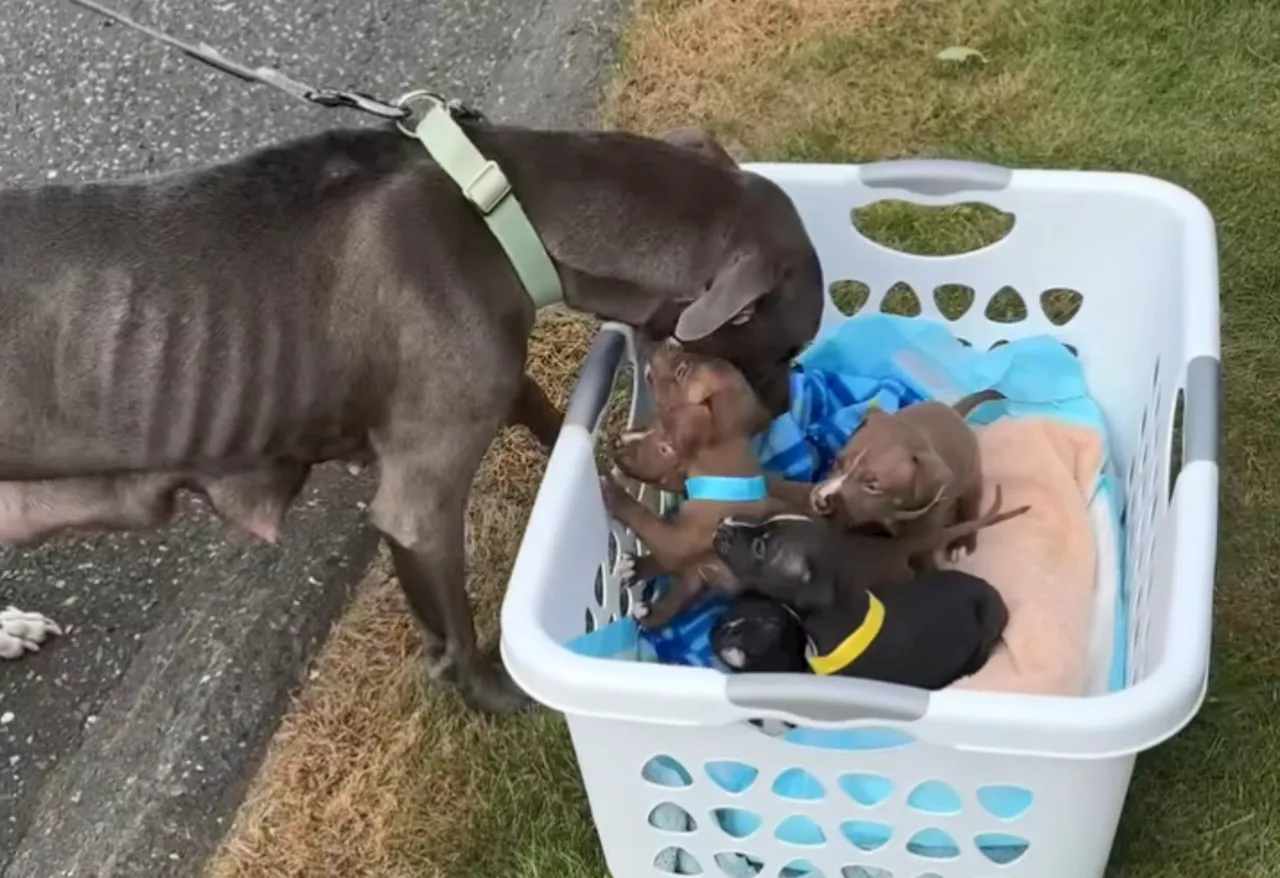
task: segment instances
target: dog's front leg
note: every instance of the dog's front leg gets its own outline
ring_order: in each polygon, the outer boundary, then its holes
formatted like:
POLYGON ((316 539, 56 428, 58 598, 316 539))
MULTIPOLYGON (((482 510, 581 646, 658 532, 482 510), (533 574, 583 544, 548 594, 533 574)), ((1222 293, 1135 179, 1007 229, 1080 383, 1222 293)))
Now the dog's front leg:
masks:
POLYGON ((438 423, 424 429, 402 429, 407 440, 375 441, 380 467, 380 484, 370 510, 373 523, 386 536, 402 589, 423 630, 429 672, 433 678, 456 684, 470 707, 493 713, 508 713, 529 705, 529 700, 499 664, 487 661, 478 654, 474 627, 465 585, 465 514, 470 485, 482 457, 500 427, 500 417, 482 423, 462 424, 455 421, 443 430, 438 423))
POLYGON ((522 379, 520 391, 513 406, 508 423, 524 425, 546 450, 550 451, 557 440, 563 421, 563 414, 550 401, 543 390, 530 375, 525 374, 522 379))

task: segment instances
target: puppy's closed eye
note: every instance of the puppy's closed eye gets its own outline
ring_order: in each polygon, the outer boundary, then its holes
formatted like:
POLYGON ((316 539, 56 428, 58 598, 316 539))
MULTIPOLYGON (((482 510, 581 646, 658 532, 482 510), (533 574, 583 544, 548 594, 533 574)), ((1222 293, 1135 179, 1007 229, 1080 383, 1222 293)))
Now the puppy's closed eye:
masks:
POLYGON ((766 556, 768 545, 764 536, 757 536, 752 540, 751 549, 753 557, 757 559, 762 559, 766 556))

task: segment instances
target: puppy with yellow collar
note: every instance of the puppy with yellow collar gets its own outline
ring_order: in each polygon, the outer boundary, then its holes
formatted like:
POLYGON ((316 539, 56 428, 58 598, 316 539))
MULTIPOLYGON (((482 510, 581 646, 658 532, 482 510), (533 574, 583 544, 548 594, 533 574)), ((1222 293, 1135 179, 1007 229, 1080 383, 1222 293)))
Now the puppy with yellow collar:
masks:
MULTIPOLYGON (((787 513, 769 516, 729 517, 719 523, 713 549, 744 588, 783 603, 794 610, 805 632, 805 662, 815 674, 850 676, 937 690, 982 668, 1009 620, 1007 608, 998 591, 984 580, 959 571, 932 571, 875 592, 868 585, 868 565, 863 542, 846 540, 845 535, 820 518, 787 513)), ((734 670, 752 671, 747 665, 734 670)))

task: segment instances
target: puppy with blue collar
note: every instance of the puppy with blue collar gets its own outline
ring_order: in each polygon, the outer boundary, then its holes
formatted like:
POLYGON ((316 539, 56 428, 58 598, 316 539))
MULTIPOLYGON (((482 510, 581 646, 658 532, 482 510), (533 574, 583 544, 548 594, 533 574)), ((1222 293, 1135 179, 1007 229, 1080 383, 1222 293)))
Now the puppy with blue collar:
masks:
MULTIPOLYGON (((858 677, 937 690, 982 668, 1001 636, 1008 621, 1008 610, 998 591, 984 580, 956 570, 929 571, 887 588, 868 588, 876 562, 868 556, 866 543, 852 543, 826 520, 808 515, 786 513, 728 516, 719 524, 712 543, 715 553, 741 587, 794 609, 805 639, 804 660, 814 674, 858 677)), ((739 671, 771 670, 794 662, 795 636, 773 611, 761 612, 758 607, 751 615, 726 616, 712 639, 722 650, 721 658, 739 671), (724 630, 735 619, 736 628, 724 630)))
POLYGON ((641 556, 625 555, 621 561, 624 586, 662 574, 671 574, 672 582, 666 593, 651 603, 635 602, 632 613, 644 628, 664 627, 706 587, 734 590, 737 585, 711 547, 718 523, 726 516, 777 513, 789 507, 772 496, 751 437, 769 423, 769 415, 744 377, 729 361, 696 354, 671 341, 655 350, 644 372, 655 399, 657 434, 653 435, 657 448, 683 467, 685 499, 674 516, 666 519, 635 499, 613 477, 602 477, 603 498, 612 517, 633 531, 649 552, 641 556))

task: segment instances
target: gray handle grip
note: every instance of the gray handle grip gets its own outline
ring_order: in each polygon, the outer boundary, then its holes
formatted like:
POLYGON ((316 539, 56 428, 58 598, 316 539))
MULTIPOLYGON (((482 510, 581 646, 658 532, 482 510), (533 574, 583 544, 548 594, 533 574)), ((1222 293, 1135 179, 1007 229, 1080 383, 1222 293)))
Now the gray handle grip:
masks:
POLYGON ((1184 463, 1207 461, 1220 466, 1223 390, 1220 359, 1208 356, 1194 357, 1188 364, 1183 419, 1183 435, 1184 463))
POLYGON ((797 674, 761 674, 730 675, 725 683, 728 700, 735 705, 753 710, 779 711, 813 721, 836 722, 872 719, 903 721, 914 721, 924 717, 929 705, 929 692, 921 689, 876 681, 841 677, 821 677, 797 674))
POLYGON ((875 188, 901 189, 928 196, 943 196, 971 190, 986 191, 1001 190, 1008 186, 1012 177, 1012 170, 1000 166, 968 161, 941 159, 904 159, 869 163, 859 166, 859 178, 864 185, 875 188))
POLYGON ((594 430, 608 402, 617 368, 626 351, 626 338, 622 333, 605 327, 600 331, 586 357, 579 376, 574 386, 566 412, 565 421, 567 425, 581 426, 590 431, 594 430))

